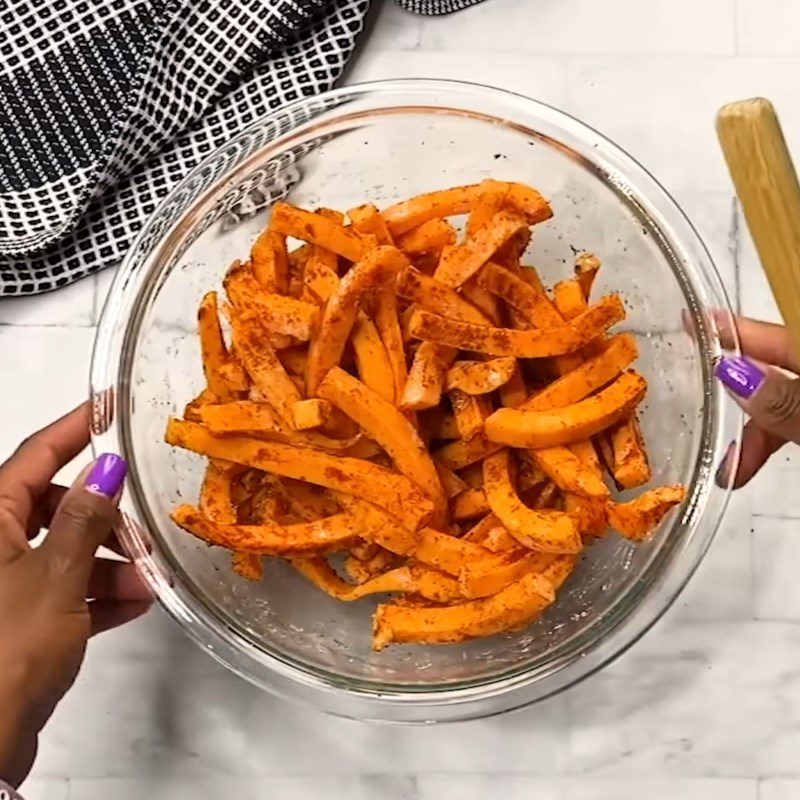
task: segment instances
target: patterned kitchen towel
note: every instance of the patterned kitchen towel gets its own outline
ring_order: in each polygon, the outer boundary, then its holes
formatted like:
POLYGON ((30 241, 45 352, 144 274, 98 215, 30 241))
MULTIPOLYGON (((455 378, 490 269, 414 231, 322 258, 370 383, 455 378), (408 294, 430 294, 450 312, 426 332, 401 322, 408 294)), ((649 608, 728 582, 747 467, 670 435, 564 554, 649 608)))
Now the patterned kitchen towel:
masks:
MULTIPOLYGON (((4 0, 0 10, 0 296, 44 293, 119 262, 147 217, 190 169, 247 125, 286 103, 331 88, 352 52, 372 0, 4 0)), ((476 4, 482 0, 396 0, 407 10, 423 14, 444 14, 476 4)))

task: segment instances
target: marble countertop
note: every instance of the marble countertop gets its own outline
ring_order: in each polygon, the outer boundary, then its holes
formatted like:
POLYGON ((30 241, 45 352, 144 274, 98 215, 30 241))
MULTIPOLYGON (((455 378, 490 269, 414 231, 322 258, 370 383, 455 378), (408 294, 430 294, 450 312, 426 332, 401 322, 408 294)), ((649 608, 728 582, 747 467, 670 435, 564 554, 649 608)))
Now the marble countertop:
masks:
MULTIPOLYGON (((789 800, 800 796, 800 509, 789 487, 800 478, 797 450, 779 454, 751 486, 736 495, 710 554, 677 604, 645 638, 609 668, 566 693, 515 715, 442 727, 389 728, 329 718, 262 694, 205 657, 159 612, 91 643, 85 670, 44 735, 35 772, 26 789, 28 800, 187 800, 201 797, 381 800, 518 800, 789 800)), ((375 0, 374 21, 345 79, 350 82, 392 77, 464 78, 511 89, 560 107, 602 131, 642 161, 680 201, 708 245, 738 307, 751 316, 778 319, 716 147, 712 116, 725 101, 760 94, 777 102, 794 152, 800 154, 800 94, 795 76, 800 72, 800 2, 778 0, 492 0, 446 19, 414 18, 385 0, 375 0)), ((4 394, 0 459, 9 453, 21 437, 84 398, 95 324, 111 275, 103 274, 47 297, 0 301, 0 373, 28 391, 4 394)))

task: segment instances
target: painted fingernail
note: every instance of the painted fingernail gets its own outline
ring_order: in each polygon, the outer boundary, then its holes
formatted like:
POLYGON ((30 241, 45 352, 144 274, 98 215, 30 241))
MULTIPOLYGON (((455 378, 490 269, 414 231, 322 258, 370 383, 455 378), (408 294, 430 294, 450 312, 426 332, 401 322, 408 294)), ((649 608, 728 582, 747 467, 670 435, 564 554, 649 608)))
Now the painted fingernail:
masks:
POLYGON ((127 473, 128 466, 126 461, 116 454, 106 453, 99 456, 86 479, 85 487, 88 491, 105 496, 110 499, 115 497, 121 488, 127 473))
POLYGON ((748 399, 760 388, 766 377, 761 369, 744 357, 724 357, 718 363, 715 370, 716 375, 724 385, 738 396, 744 399, 748 399))

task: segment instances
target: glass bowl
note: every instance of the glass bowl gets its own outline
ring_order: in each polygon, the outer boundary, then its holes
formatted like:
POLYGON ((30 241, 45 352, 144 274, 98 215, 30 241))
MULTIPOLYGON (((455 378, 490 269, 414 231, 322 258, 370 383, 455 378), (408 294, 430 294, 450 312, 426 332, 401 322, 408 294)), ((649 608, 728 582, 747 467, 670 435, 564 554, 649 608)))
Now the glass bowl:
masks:
POLYGON ((99 327, 91 371, 95 450, 120 452, 131 463, 122 539, 163 606, 198 644, 231 669, 263 688, 348 717, 404 722, 450 720, 483 716, 530 704, 585 677, 627 648, 666 610, 697 567, 720 521, 729 492, 714 485, 713 473, 728 444, 740 436, 740 416, 711 375, 721 349, 713 313, 731 311, 724 289, 703 243, 675 202, 641 166, 595 131, 559 111, 528 98, 480 86, 451 82, 408 80, 361 85, 302 100, 257 123, 210 156, 183 181, 143 228, 114 281, 99 327), (280 562, 269 563, 263 582, 246 582, 229 571, 229 553, 206 546, 173 526, 167 514, 177 503, 197 500, 204 460, 163 444, 165 425, 204 385, 195 326, 196 307, 203 293, 218 286, 231 261, 245 256, 276 198, 308 207, 348 208, 371 200, 381 207, 420 192, 479 181, 488 176, 533 184, 552 200, 554 219, 537 227, 527 257, 550 282, 569 275, 577 250, 594 251, 603 261, 597 292, 620 291, 630 311, 624 327, 638 333, 642 352, 638 367, 650 381, 642 421, 654 467, 653 484, 686 483, 689 499, 648 541, 637 546, 613 534, 588 550, 553 606, 526 630, 461 645, 392 647, 378 654, 370 651, 372 601, 344 604, 328 598, 280 562))

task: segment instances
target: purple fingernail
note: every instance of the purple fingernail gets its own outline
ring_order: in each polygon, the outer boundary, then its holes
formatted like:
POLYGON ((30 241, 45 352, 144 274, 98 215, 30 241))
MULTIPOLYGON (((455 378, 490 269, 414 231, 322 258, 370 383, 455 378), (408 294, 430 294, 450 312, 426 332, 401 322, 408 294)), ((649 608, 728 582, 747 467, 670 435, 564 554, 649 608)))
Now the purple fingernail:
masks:
POLYGON ((116 454, 106 453, 99 456, 85 483, 85 488, 94 493, 103 495, 110 499, 114 498, 122 486, 127 472, 128 466, 126 461, 116 454))
POLYGON ((765 376, 761 369, 744 357, 724 357, 718 363, 715 370, 716 375, 726 387, 743 399, 748 399, 757 391, 765 380, 765 376))

